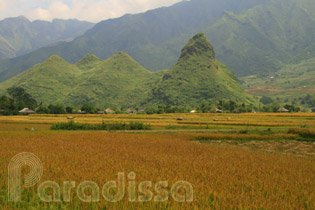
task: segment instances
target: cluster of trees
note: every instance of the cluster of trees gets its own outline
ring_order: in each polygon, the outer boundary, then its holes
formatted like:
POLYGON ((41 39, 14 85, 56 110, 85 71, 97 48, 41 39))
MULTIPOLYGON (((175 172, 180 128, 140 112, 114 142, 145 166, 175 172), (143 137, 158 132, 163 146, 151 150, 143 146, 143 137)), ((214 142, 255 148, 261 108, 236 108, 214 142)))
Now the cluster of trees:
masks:
POLYGON ((199 113, 213 113, 217 112, 217 109, 223 110, 225 112, 234 113, 238 113, 251 112, 256 109, 253 105, 249 105, 242 103, 237 103, 231 100, 227 101, 222 100, 217 103, 203 103, 196 106, 179 106, 163 105, 159 105, 156 107, 152 108, 147 108, 146 111, 147 114, 153 114, 174 113, 188 113, 194 110, 199 113))
MULTIPOLYGON (((311 112, 315 112, 315 96, 308 94, 308 95, 297 98, 294 98, 291 103, 292 104, 287 104, 284 106, 283 107, 287 109, 291 112, 298 112, 302 110, 298 107, 298 105, 309 108, 313 111, 311 112)), ((266 112, 275 112, 280 108, 280 104, 275 102, 271 97, 263 96, 260 100, 261 103, 264 104, 264 105, 261 110, 261 111, 266 112)), ((289 102, 289 99, 286 99, 285 102, 289 102)))
MULTIPOLYGON (((39 105, 38 103, 30 94, 26 92, 24 88, 20 87, 14 87, 7 89, 7 91, 8 95, 6 95, 0 96, 0 109, 2 114, 7 115, 16 115, 24 108, 28 108, 37 112, 35 113, 42 114, 64 114, 68 113, 70 114, 74 113, 74 108, 69 106, 66 107, 60 104, 58 104, 46 106, 41 103, 39 105)), ((87 112, 85 113, 94 113, 98 111, 97 108, 91 105, 87 104, 86 104, 82 106, 82 110, 87 112)))
POLYGON ((37 102, 31 95, 26 92, 24 88, 18 87, 14 87, 7 89, 8 95, 9 96, 4 95, 0 97, 0 108, 2 113, 7 115, 18 114, 19 110, 20 110, 26 107, 33 109, 37 107, 37 102))
POLYGON ((283 107, 284 108, 288 110, 290 112, 299 112, 301 111, 300 107, 296 106, 293 104, 287 104, 283 106, 279 106, 281 105, 278 103, 271 103, 273 104, 269 104, 264 106, 259 110, 262 112, 278 112, 279 109, 283 107))
POLYGON ((313 113, 314 111, 315 113, 315 96, 311 96, 310 94, 307 95, 303 97, 300 97, 299 99, 303 105, 311 108, 313 113))

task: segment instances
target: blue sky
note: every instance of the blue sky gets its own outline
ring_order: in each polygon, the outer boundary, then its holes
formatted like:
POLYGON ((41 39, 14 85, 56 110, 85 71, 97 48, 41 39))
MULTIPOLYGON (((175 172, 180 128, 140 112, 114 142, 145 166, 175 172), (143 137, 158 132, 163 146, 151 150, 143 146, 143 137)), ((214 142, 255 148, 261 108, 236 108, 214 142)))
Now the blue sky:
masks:
POLYGON ((127 13, 137 13, 164 6, 169 6, 182 0, 0 0, 0 19, 1 19, 23 15, 31 20, 35 20, 39 19, 44 20, 51 20, 55 18, 67 19, 74 18, 95 22, 111 18, 115 18, 123 15, 127 13))

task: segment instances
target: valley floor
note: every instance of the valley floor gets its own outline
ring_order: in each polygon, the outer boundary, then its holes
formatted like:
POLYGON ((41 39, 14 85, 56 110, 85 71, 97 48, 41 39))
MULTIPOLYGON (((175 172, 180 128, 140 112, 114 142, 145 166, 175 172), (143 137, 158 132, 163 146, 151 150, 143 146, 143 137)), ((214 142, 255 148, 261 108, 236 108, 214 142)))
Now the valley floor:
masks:
MULTIPOLYGON (((315 129, 315 114, 259 114, 176 114, 154 115, 74 115, 74 121, 82 123, 125 122, 137 121, 152 125, 152 131, 51 131, 50 126, 57 122, 67 122, 67 115, 50 115, 6 116, 0 117, 0 209, 138 209, 278 209, 315 209, 315 145, 314 138, 304 138, 303 134, 307 131, 310 136, 315 129), (129 187, 127 174, 133 171, 136 175, 135 181, 137 185, 144 180, 154 183, 150 189, 155 197, 157 193, 153 185, 159 181, 168 181, 168 187, 163 188, 171 194, 171 186, 178 181, 188 181, 193 187, 193 202, 176 202, 171 195, 166 202, 129 202, 127 192, 120 202, 108 202, 101 195, 98 202, 90 203, 80 201, 76 192, 79 183, 88 180, 97 183, 100 187, 108 181, 116 180, 119 172, 125 173, 127 191, 129 187), (15 203, 9 202, 7 194, 8 184, 8 166, 12 157, 22 152, 32 153, 39 158, 43 166, 43 177, 33 188, 22 188, 22 201, 15 203), (71 202, 64 202, 62 193, 61 202, 41 202, 37 193, 38 186, 48 180, 53 181, 60 185, 61 193, 63 181, 75 181, 76 185, 71 194, 71 202), (300 132, 288 132, 290 128, 300 132)), ((136 187, 137 198, 142 194, 136 187)))

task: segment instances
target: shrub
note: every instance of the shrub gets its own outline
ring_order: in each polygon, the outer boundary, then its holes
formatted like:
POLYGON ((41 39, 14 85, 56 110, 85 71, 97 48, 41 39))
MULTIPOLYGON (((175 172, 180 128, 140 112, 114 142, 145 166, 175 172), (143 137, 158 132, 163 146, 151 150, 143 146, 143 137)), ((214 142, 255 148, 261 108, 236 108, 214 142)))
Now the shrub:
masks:
POLYGON ((149 124, 145 124, 141 122, 131 122, 128 124, 124 122, 109 123, 105 123, 104 121, 100 124, 90 124, 86 123, 84 124, 80 123, 76 123, 72 120, 66 123, 57 123, 51 126, 51 130, 151 130, 151 125, 149 124))
POLYGON ((296 134, 303 138, 313 140, 315 141, 315 131, 314 129, 300 128, 290 128, 288 131, 289 134, 296 134))
POLYGON ((241 130, 240 129, 239 134, 248 134, 248 130, 241 130))

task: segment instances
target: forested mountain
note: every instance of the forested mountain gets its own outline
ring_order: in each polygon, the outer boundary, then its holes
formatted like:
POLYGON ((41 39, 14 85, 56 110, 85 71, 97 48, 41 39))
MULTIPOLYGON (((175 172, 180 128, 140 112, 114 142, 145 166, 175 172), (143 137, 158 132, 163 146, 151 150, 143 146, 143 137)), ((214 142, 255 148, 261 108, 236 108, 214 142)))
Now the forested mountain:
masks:
POLYGON ((274 72, 281 69, 284 65, 298 63, 304 60, 315 57, 315 0, 309 0, 224 0, 220 1, 210 0, 193 0, 181 2, 171 7, 158 9, 135 15, 126 15, 120 18, 108 20, 101 22, 82 36, 70 42, 58 44, 54 46, 40 49, 27 55, 11 60, 0 61, 0 80, 5 80, 29 68, 35 64, 42 62, 51 55, 57 54, 73 64, 88 53, 92 53, 102 59, 106 59, 116 52, 125 51, 143 66, 151 71, 169 68, 175 64, 182 47, 192 35, 198 32, 204 32, 211 41, 217 53, 217 58, 222 61, 238 76, 244 76, 269 72, 274 72))
POLYGON ((215 54, 212 46, 209 42, 204 34, 196 34, 183 49, 177 64, 170 69, 153 73, 147 70, 133 59, 126 53, 122 52, 116 53, 106 60, 102 60, 91 54, 86 55, 83 59, 74 64, 69 63, 57 55, 53 55, 47 60, 41 64, 36 65, 32 68, 4 82, 0 83, 0 92, 4 94, 7 88, 19 86, 25 88, 36 100, 44 103, 44 104, 57 103, 68 105, 81 105, 85 103, 90 103, 104 108, 109 107, 132 107, 139 106, 143 107, 161 104, 176 105, 196 105, 205 102, 217 102, 223 99, 249 104, 255 104, 255 100, 245 93, 234 74, 228 70, 226 66, 215 59, 215 54))
POLYGON ((85 21, 71 20, 67 20, 55 19, 51 22, 38 20, 32 22, 23 16, 14 18, 8 18, 0 21, 0 58, 12 58, 26 54, 40 48, 54 43, 60 41, 70 41, 90 29, 95 25, 85 21))
POLYGON ((133 15, 126 15, 120 18, 108 20, 101 22, 82 36, 69 43, 61 43, 51 47, 43 48, 27 55, 15 59, 7 60, 0 62, 0 80, 5 80, 45 60, 50 56, 54 54, 59 55, 71 63, 75 63, 86 54, 90 53, 94 54, 102 59, 106 59, 116 52, 121 51, 125 51, 147 68, 152 71, 168 68, 174 65, 182 47, 194 33, 200 32, 195 30, 203 25, 211 24, 221 17, 225 11, 231 11, 239 13, 248 9, 254 6, 269 1, 267 0, 223 0, 219 1, 213 0, 192 0, 181 2, 170 7, 166 7, 149 11, 145 13, 133 15), (174 39, 179 39, 180 43, 174 45, 168 42, 174 39), (161 50, 160 46, 167 46, 161 50))

